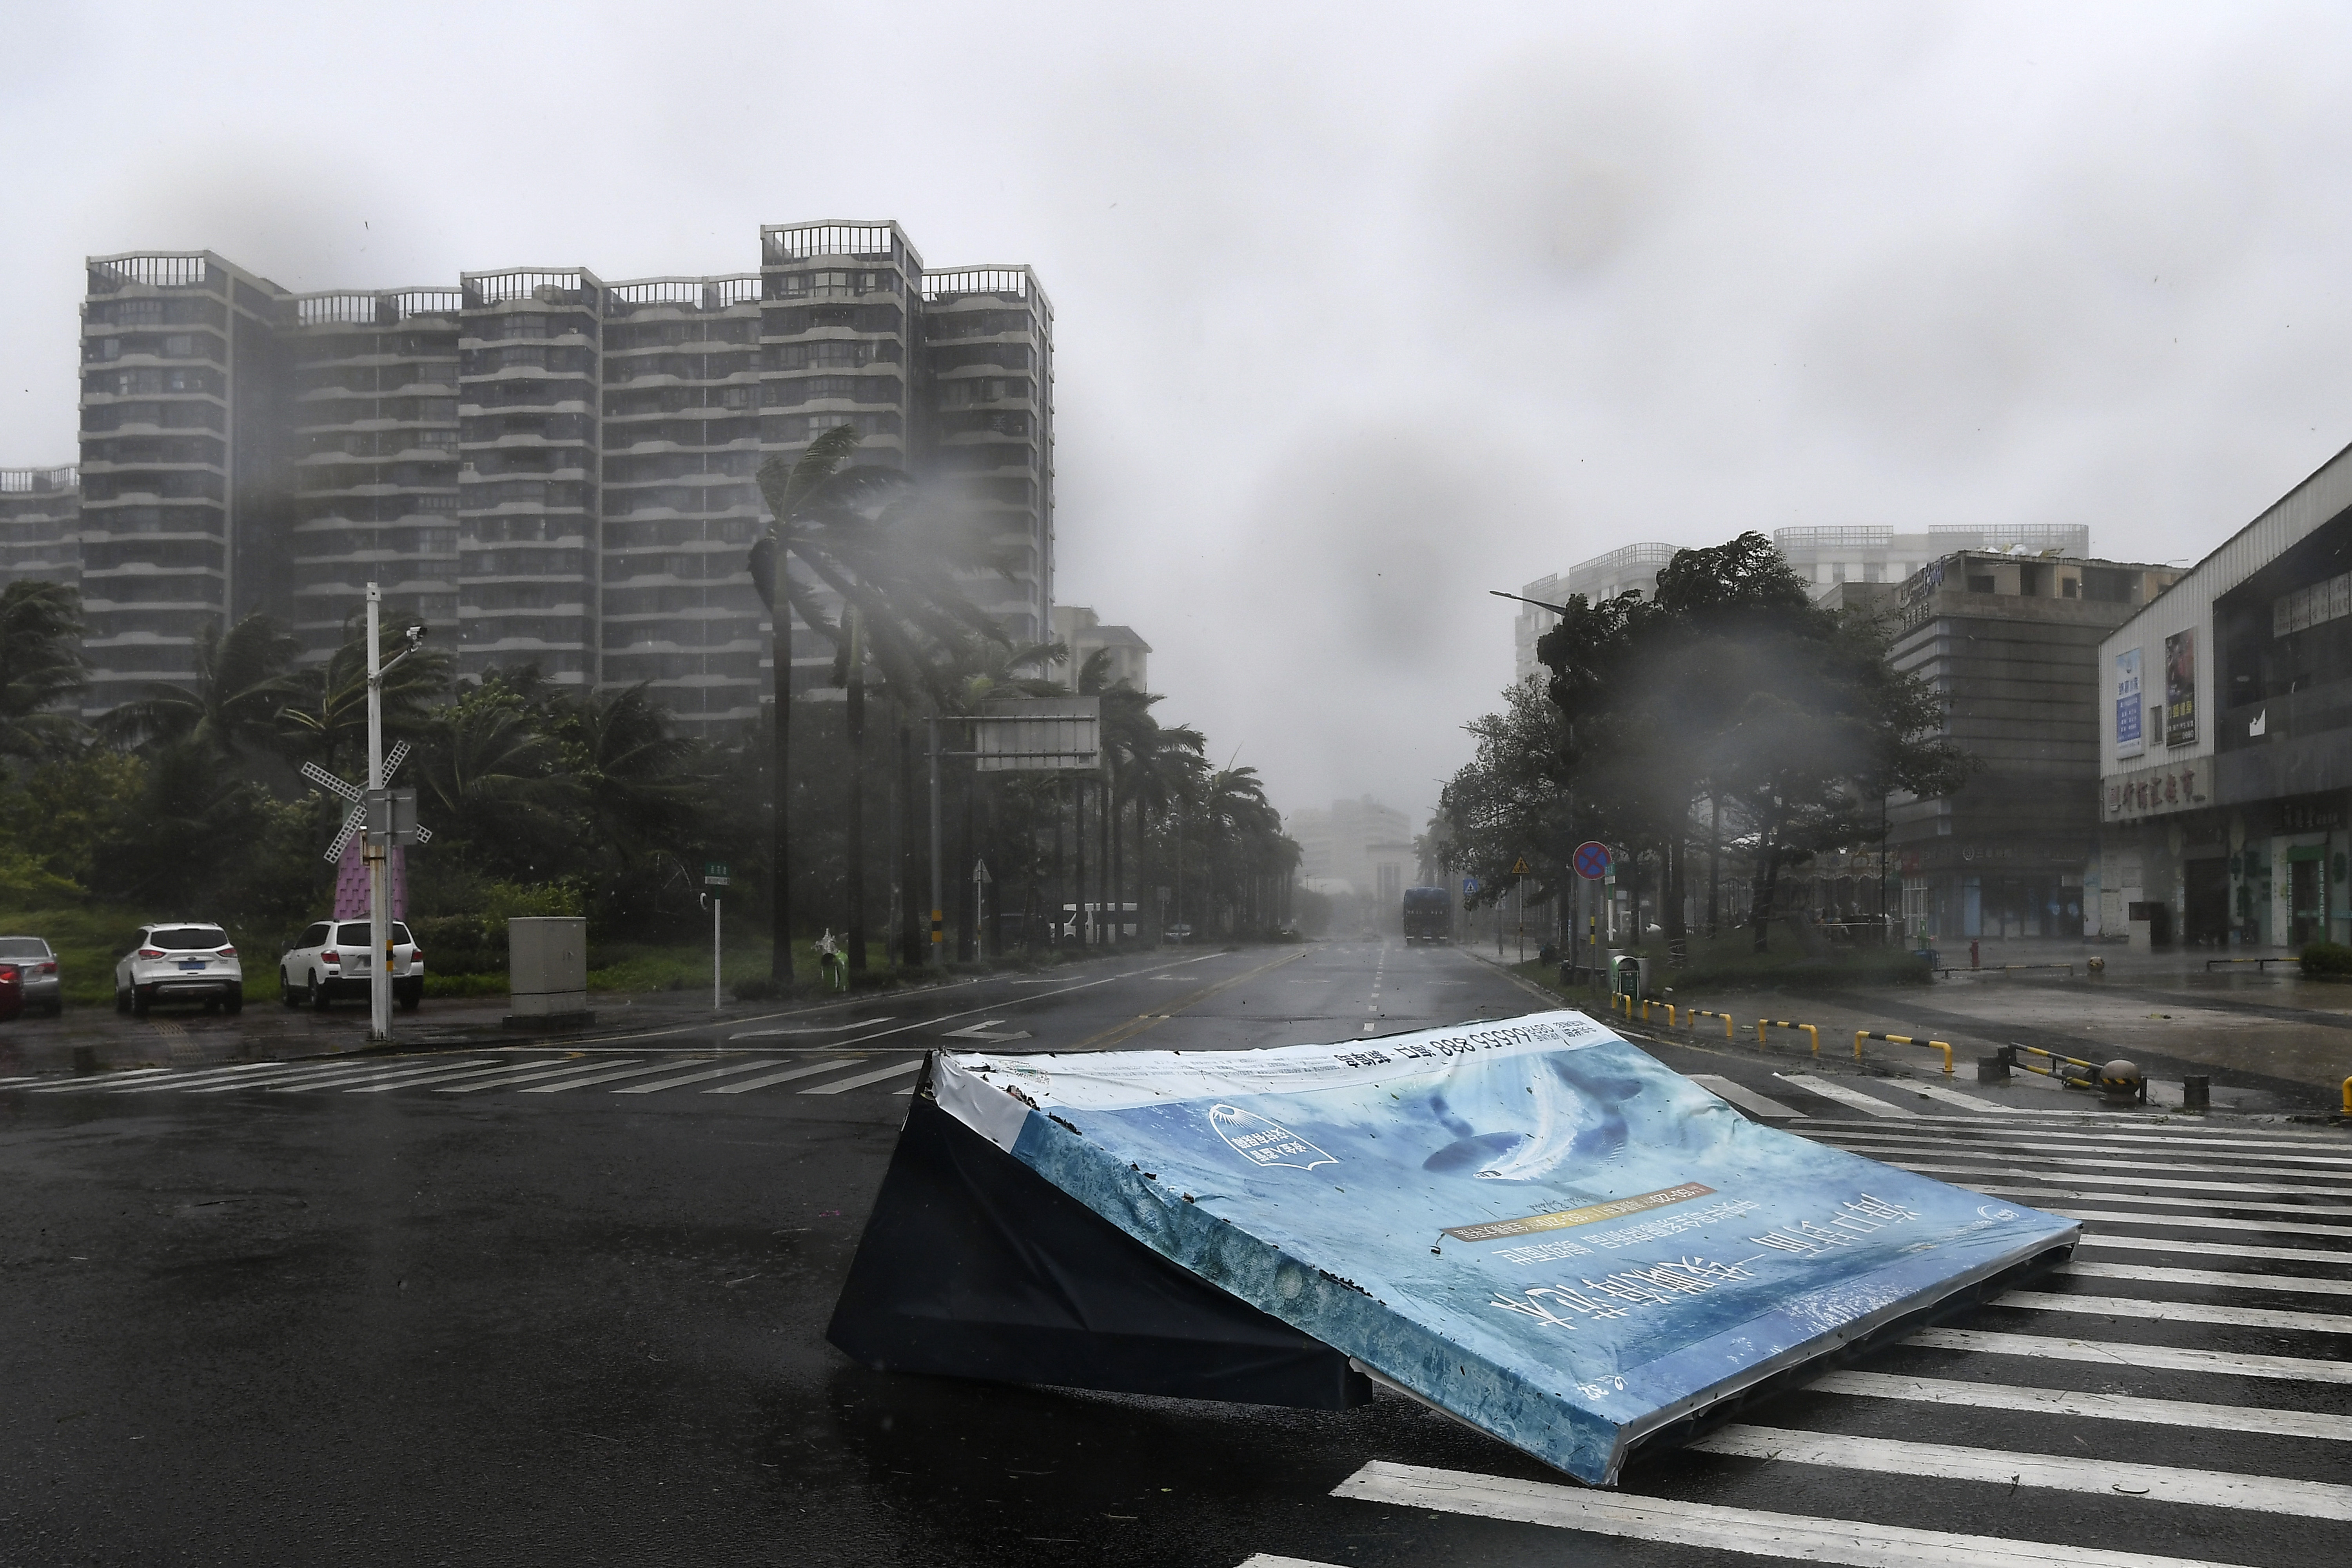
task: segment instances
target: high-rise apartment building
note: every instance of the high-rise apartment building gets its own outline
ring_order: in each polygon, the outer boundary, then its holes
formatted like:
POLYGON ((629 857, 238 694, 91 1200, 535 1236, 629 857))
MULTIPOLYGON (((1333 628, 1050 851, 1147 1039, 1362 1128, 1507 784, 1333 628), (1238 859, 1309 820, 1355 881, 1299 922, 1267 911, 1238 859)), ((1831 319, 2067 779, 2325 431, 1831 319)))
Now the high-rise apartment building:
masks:
POLYGON ((352 634, 367 581, 379 582, 389 616, 414 617, 453 633, 457 624, 459 289, 420 288, 372 293, 320 293, 295 297, 285 334, 293 362, 289 413, 291 516, 287 536, 288 588, 283 610, 309 660, 322 660, 352 634))
POLYGON ((76 468, 69 466, 49 468, 0 468, 0 588, 20 581, 46 581, 79 586, 79 563, 77 536, 80 496, 76 468))
MULTIPOLYGON (((295 295, 210 253, 122 255, 91 260, 84 314, 81 490, 49 470, 7 470, 0 571, 78 575, 85 595, 93 714, 161 682, 192 679, 201 629, 260 609, 289 621, 311 662, 340 646, 372 580, 393 609, 442 629, 464 676, 533 664, 560 686, 646 684, 688 728, 718 733, 754 719, 769 686, 769 621, 748 580, 746 552, 768 521, 755 472, 769 456, 795 457, 824 429, 847 424, 863 437, 856 461, 908 469, 980 513, 1011 570, 971 574, 966 585, 1018 643, 1046 637, 1052 586, 1051 307, 1029 268, 989 265, 929 274, 896 223, 832 221, 762 227, 756 272, 606 282, 583 268, 465 271, 456 286, 295 295)), ((834 652, 820 634, 796 629, 792 659, 803 685, 825 679, 834 652)))

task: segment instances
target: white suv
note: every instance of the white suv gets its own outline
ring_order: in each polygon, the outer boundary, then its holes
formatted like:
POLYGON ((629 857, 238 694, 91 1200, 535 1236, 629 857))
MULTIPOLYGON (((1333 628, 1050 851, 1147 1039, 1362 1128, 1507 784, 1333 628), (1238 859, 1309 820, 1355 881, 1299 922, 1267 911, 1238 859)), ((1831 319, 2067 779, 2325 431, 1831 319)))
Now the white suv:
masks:
MULTIPOLYGON (((281 984, 284 1004, 295 1007, 306 1003, 323 1011, 336 996, 365 999, 369 994, 371 932, 369 921, 317 921, 305 930, 281 959, 281 984)), ((425 972, 424 956, 416 948, 404 922, 392 921, 394 999, 404 1011, 414 1011, 422 1000, 425 972)))
POLYGON ((157 1001, 198 1000, 209 1010, 241 1011, 243 999, 241 962, 226 931, 217 925, 182 921, 151 923, 141 928, 130 952, 114 967, 116 1010, 144 1017, 157 1001))

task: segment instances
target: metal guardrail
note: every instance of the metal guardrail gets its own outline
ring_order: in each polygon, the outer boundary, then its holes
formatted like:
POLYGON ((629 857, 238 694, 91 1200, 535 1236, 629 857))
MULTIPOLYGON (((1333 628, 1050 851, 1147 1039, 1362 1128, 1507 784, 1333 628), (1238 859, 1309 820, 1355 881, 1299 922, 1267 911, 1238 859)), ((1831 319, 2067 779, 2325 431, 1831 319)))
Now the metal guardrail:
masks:
POLYGON ((1866 1038, 1894 1043, 1921 1045, 1942 1051, 1944 1061, 1942 1071, 1947 1077, 1954 1074, 1952 1048, 1948 1043, 1937 1040, 1919 1038, 1857 1029, 1854 1036, 1854 1056, 1857 1062, 1863 1058, 1863 1043, 1866 1038))
POLYGON ((1976 966, 1948 966, 1937 968, 1934 973, 1948 977, 1958 973, 1991 973, 2063 968, 2071 978, 2075 967, 2072 963, 2044 963, 2010 964, 1976 966))
POLYGON ((1766 1045, 1766 1031, 1768 1027, 1777 1027, 1793 1031, 1802 1030, 1811 1037, 1812 1055, 1819 1057, 1820 1040, 1818 1027, 1810 1024, 1760 1018, 1755 1023, 1759 1051, 1764 1049, 1766 1045))
POLYGON ((2272 963, 2300 963, 2300 957, 2295 955, 2280 956, 2217 958, 2206 960, 2206 972, 2211 972, 2216 966, 2245 964, 2250 963, 2256 965, 2260 973, 2267 971, 2263 967, 2272 963))

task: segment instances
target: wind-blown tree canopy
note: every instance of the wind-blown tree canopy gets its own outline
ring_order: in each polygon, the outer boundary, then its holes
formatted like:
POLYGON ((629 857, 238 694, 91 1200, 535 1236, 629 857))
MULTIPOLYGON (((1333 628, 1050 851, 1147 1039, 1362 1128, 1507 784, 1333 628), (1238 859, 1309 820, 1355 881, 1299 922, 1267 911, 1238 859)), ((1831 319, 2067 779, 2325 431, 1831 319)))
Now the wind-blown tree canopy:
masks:
POLYGON ((86 687, 87 666, 80 650, 82 626, 78 591, 61 584, 30 581, 10 584, 0 595, 0 755, 33 759, 58 754, 71 745, 80 727, 73 716, 57 710, 59 702, 86 687))
POLYGON ((1538 642, 1538 657, 1553 671, 1548 694, 1564 720, 1562 786, 1615 838, 1656 846, 1667 876, 1668 935, 1680 938, 1682 858, 1695 802, 1705 797, 1727 810, 1759 868, 1749 920, 1761 948, 1780 869, 1824 849, 1875 837, 1880 801, 1892 793, 1948 794, 1964 780, 1969 762, 1941 733, 1941 703, 1926 683, 1892 668, 1883 631, 1869 618, 1821 608, 1766 537, 1750 531, 1717 548, 1678 552, 1661 573, 1655 599, 1569 600, 1560 623, 1538 642))
MULTIPOLYGON (((347 767, 355 774, 364 764, 367 731, 366 634, 362 622, 323 665, 296 672, 284 683, 284 700, 273 712, 282 747, 296 755, 338 771, 347 767)), ((412 654, 384 673, 382 689, 382 720, 387 750, 395 739, 420 737, 432 724, 435 710, 447 692, 456 660, 450 653, 428 646, 412 654)), ((379 632, 379 665, 387 665, 408 646, 400 627, 386 623, 379 632)))
POLYGON ((111 739, 167 744, 187 742, 226 760, 241 756, 249 749, 268 750, 276 742, 278 711, 296 689, 288 672, 299 646, 282 626, 265 615, 255 612, 223 630, 210 622, 198 634, 194 679, 190 685, 151 683, 145 696, 116 708, 102 720, 103 730, 111 739))

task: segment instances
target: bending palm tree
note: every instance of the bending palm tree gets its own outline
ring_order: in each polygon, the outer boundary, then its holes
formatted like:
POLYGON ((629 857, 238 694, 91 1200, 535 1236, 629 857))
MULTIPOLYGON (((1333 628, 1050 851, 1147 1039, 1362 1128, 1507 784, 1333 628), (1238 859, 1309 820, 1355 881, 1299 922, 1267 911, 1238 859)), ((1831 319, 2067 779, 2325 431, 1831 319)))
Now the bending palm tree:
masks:
POLYGON ((223 759, 237 757, 245 744, 268 746, 275 738, 275 717, 292 689, 287 671, 299 647, 292 636, 270 617, 256 612, 221 631, 216 623, 205 625, 197 640, 194 681, 190 685, 151 683, 146 696, 121 705, 104 717, 100 727, 112 737, 126 741, 194 744, 223 759))
MULTIPOLYGON (((840 647, 855 640, 856 658, 845 678, 858 691, 869 657, 904 702, 939 688, 926 651, 971 635, 1000 640, 1003 633, 963 593, 956 573, 997 563, 983 536, 953 529, 950 520, 920 505, 911 478, 898 469, 845 464, 860 437, 845 425, 821 433, 794 461, 779 453, 762 465, 756 478, 774 520, 771 531, 751 551, 750 573, 772 616, 774 694, 772 847, 772 977, 792 980, 788 814, 792 637, 793 616, 840 647), (834 620, 835 604, 848 613, 855 626, 846 630, 834 620)), ((851 953, 863 964, 862 854, 853 854, 851 953)), ((852 788, 851 842, 862 848, 859 791, 852 788)), ((853 750, 862 749, 862 733, 852 733, 853 750)))

